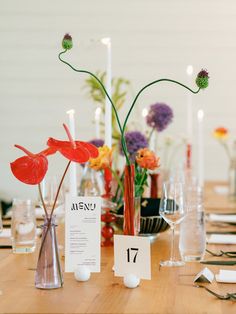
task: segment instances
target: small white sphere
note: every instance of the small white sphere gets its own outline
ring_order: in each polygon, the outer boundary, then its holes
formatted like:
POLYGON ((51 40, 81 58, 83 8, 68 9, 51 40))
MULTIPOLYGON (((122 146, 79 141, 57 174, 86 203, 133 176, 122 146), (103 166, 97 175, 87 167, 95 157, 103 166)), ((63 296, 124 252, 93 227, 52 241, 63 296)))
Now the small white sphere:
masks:
POLYGON ((123 279, 124 285, 129 288, 136 288, 140 283, 140 279, 136 276, 132 274, 126 274, 123 279))
POLYGON ((86 266, 83 265, 79 266, 75 269, 74 274, 76 280, 79 281, 88 281, 90 278, 90 274, 91 276, 90 269, 86 266))

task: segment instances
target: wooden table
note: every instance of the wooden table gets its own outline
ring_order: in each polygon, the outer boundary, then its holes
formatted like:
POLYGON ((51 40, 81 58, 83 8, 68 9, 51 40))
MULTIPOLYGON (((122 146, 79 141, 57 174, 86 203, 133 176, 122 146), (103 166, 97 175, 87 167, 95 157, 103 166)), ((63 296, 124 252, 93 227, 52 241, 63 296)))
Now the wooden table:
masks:
MULTIPOLYGON (((34 287, 34 270, 38 253, 23 255, 12 254, 10 250, 0 250, 0 313, 145 313, 180 314, 231 314, 236 313, 236 302, 219 300, 202 289, 193 287, 193 278, 204 266, 199 263, 188 263, 184 267, 168 268, 159 268, 159 260, 169 258, 170 238, 170 231, 160 235, 152 245, 152 281, 142 280, 140 286, 135 289, 125 288, 122 282, 122 278, 114 277, 112 269, 113 263, 113 248, 102 248, 102 256, 101 273, 92 275, 90 281, 82 283, 75 280, 72 274, 64 274, 64 287, 56 290, 39 290, 34 287)), ((236 284, 222 284, 214 282, 209 288, 219 293, 236 292, 236 284)), ((230 245, 226 246, 220 245, 220 249, 236 250, 236 246, 230 245)), ((222 266, 208 266, 216 274, 222 266)), ((209 245, 208 248, 217 251, 217 245, 209 245)), ((207 253, 205 259, 212 259, 207 253)), ((235 269, 235 267, 227 267, 227 269, 235 269)), ((230 230, 236 230, 234 226, 230 230)))

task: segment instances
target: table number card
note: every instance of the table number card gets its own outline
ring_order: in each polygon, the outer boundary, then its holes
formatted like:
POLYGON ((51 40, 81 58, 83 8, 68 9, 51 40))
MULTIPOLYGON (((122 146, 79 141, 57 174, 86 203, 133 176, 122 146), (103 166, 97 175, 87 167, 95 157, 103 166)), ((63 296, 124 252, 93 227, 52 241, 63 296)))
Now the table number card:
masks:
POLYGON ((65 232, 65 272, 74 272, 75 268, 82 265, 88 266, 91 272, 100 272, 100 253, 101 231, 101 198, 97 197, 72 197, 74 198, 66 197, 65 232))
POLYGON ((136 276, 141 279, 151 279, 151 266, 150 241, 147 237, 143 237, 120 235, 114 235, 114 260, 115 276, 124 276, 127 274, 132 274, 136 276))

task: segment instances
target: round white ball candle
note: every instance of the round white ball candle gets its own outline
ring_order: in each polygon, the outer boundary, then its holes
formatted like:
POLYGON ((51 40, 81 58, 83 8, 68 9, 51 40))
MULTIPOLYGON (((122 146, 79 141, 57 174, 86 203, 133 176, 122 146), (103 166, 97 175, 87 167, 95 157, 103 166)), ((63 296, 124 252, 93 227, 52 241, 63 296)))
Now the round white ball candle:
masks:
POLYGON ((80 265, 82 266, 79 266, 75 269, 74 274, 76 280, 79 281, 87 281, 89 280, 91 275, 90 270, 87 266, 86 266, 80 265))
POLYGON ((132 274, 126 274, 123 279, 124 285, 128 288, 136 288, 140 283, 140 279, 136 276, 132 274))

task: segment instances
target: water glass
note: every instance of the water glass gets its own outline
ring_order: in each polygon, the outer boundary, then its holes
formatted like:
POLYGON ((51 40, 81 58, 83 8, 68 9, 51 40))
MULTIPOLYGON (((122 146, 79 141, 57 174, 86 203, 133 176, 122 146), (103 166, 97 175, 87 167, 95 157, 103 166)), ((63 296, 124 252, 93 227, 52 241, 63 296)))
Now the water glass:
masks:
POLYGON ((35 204, 30 200, 23 200, 15 199, 13 202, 12 214, 11 231, 11 236, 13 251, 15 253, 31 253, 35 251, 36 245, 36 227, 35 208, 35 204))
POLYGON ((202 199, 202 192, 198 185, 191 185, 186 188, 186 216, 180 227, 180 231, 179 248, 181 257, 183 261, 188 262, 195 261, 199 261, 203 259, 205 251, 206 245, 206 235, 205 228, 204 211, 202 199))
POLYGON ((2 214, 0 209, 0 233, 1 233, 3 229, 2 218, 2 214))

